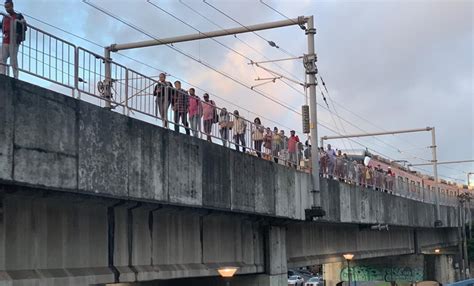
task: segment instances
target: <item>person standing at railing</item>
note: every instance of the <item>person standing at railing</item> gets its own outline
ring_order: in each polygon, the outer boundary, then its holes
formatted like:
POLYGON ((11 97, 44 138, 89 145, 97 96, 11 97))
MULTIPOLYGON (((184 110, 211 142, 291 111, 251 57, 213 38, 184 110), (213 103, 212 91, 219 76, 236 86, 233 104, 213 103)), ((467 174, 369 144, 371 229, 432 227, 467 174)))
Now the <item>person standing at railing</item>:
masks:
POLYGON ((251 135, 252 139, 254 142, 254 148, 256 151, 258 157, 261 158, 261 151, 264 135, 264 126, 262 126, 261 121, 258 117, 254 119, 254 124, 250 127, 252 128, 251 135))
POLYGON ((366 185, 366 166, 362 163, 358 163, 358 175, 359 185, 365 187, 366 185))
POLYGON ((272 140, 272 154, 274 158, 274 162, 277 163, 278 163, 279 151, 280 153, 281 148, 282 140, 277 127, 274 127, 273 135, 272 140))
POLYGON ((387 188, 389 191, 393 191, 393 187, 394 183, 395 175, 394 171, 392 171, 391 167, 388 167, 387 176, 387 188))
POLYGON ((27 25, 23 15, 14 11, 14 5, 12 0, 6 0, 4 6, 8 16, 4 16, 0 25, 3 34, 2 51, 0 66, 0 74, 6 74, 7 66, 7 61, 10 57, 10 62, 13 70, 14 78, 18 78, 19 75, 17 58, 18 50, 20 45, 25 39, 27 25), (15 28, 12 26, 16 24, 15 28))
POLYGON ((289 163, 291 167, 292 165, 296 168, 298 164, 297 159, 297 145, 299 142, 300 141, 298 136, 295 135, 295 131, 293 130, 290 131, 290 136, 288 140, 288 145, 289 163))
POLYGON ((207 142, 212 142, 211 137, 213 124, 218 121, 215 102, 209 99, 209 94, 205 93, 203 96, 204 100, 203 105, 202 103, 203 113, 204 131, 207 137, 207 142))
POLYGON ((324 149, 324 147, 320 147, 318 151, 319 151, 319 155, 320 171, 320 176, 322 177, 326 177, 328 173, 328 163, 329 159, 327 154, 324 149))
POLYGON ((328 161, 328 174, 329 178, 332 178, 334 174, 336 162, 336 152, 332 149, 330 144, 328 144, 327 147, 326 153, 328 161))
POLYGON ((201 129, 201 119, 203 111, 203 109, 201 101, 199 97, 195 93, 195 89, 190 87, 189 92, 189 106, 188 110, 190 121, 190 123, 194 138, 195 137, 199 137, 199 133, 201 129))
POLYGON ((342 180, 343 176, 342 171, 343 167, 343 163, 342 152, 343 151, 339 150, 338 149, 335 162, 335 169, 334 174, 337 179, 342 180))
POLYGON ((265 156, 267 160, 271 160, 272 146, 272 140, 273 136, 270 128, 268 126, 266 129, 266 132, 263 138, 263 143, 265 150, 265 156))
POLYGON ((365 173, 365 180, 368 187, 373 188, 374 188, 373 177, 374 173, 372 168, 371 166, 367 166, 365 173))
POLYGON ((222 108, 219 115, 219 128, 220 134, 223 144, 224 148, 225 146, 226 148, 229 137, 229 129, 232 128, 232 123, 230 120, 230 116, 226 108, 222 108))
POLYGON ((284 161, 283 162, 287 164, 288 162, 288 138, 285 134, 284 130, 282 129, 280 129, 281 144, 280 155, 280 159, 284 161))
MULTIPOLYGON (((166 129, 168 126, 168 110, 170 105, 172 101, 172 85, 170 81, 166 81, 166 76, 164 73, 160 73, 159 78, 159 82, 155 87, 153 95, 156 97, 156 102, 157 110, 159 110, 160 116, 163 122, 163 125, 166 129)), ((158 115, 158 112, 155 113, 158 115)))
POLYGON ((174 120, 175 126, 175 132, 179 132, 180 125, 179 127, 180 118, 182 124, 185 128, 187 135, 190 135, 189 125, 188 123, 187 116, 189 105, 189 96, 187 91, 181 88, 181 81, 175 81, 175 87, 173 99, 174 120))
POLYGON ((234 113, 233 127, 234 129, 234 141, 236 145, 236 150, 240 152, 239 144, 243 146, 243 151, 245 154, 246 148, 245 136, 247 125, 247 124, 244 118, 240 116, 238 110, 235 110, 234 113))

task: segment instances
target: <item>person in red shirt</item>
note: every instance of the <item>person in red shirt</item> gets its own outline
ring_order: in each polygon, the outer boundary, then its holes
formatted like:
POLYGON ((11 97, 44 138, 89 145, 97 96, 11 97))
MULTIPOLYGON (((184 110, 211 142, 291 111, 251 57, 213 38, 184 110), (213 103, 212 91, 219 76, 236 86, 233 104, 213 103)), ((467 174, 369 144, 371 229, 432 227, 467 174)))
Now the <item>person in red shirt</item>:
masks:
POLYGON ((4 6, 8 16, 4 16, 1 23, 0 27, 2 30, 3 36, 2 49, 2 53, 0 65, 0 74, 6 74, 7 66, 6 66, 8 58, 10 58, 10 62, 13 70, 14 77, 18 79, 18 66, 17 59, 18 49, 21 43, 25 38, 25 34, 27 27, 26 23, 22 14, 14 12, 13 0, 6 0, 4 6), (16 23, 16 27, 12 27, 12 23, 16 23))
POLYGON ((297 145, 300 141, 298 137, 299 136, 295 136, 295 132, 296 131, 292 130, 290 132, 290 137, 288 140, 288 148, 289 160, 290 164, 297 166, 299 162, 298 163, 297 156, 297 145))

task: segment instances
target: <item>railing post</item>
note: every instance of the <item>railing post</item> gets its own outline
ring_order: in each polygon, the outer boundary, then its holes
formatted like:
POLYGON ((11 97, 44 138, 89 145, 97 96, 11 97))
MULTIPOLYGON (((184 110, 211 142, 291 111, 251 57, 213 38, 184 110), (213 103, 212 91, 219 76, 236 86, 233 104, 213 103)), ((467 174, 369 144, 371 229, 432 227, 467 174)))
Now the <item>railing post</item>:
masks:
POLYGON ((124 115, 129 116, 129 107, 128 103, 129 99, 129 71, 127 68, 125 71, 125 102, 124 111, 124 115))
POLYGON ((77 90, 78 94, 77 95, 77 99, 80 99, 81 95, 81 94, 79 91, 79 51, 77 47, 75 45, 74 48, 74 90, 77 90))
POLYGON ((104 94, 105 100, 105 108, 110 109, 111 109, 111 87, 112 83, 111 72, 111 58, 110 56, 111 52, 110 50, 107 46, 104 50, 104 54, 105 74, 105 80, 104 84, 105 90, 104 94))

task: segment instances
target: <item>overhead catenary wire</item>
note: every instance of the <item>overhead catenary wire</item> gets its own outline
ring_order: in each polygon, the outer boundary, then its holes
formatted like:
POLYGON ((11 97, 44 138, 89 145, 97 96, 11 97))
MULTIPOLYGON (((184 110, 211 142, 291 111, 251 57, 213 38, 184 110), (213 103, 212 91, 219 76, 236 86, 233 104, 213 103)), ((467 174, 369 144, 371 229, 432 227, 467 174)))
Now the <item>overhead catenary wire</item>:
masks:
MULTIPOLYGON (((147 0, 147 4, 148 3, 157 9, 158 9, 168 15, 190 28, 198 32, 199 33, 206 35, 206 33, 201 31, 192 25, 188 23, 184 20, 180 18, 156 4, 151 0, 147 0)), ((255 60, 244 54, 216 39, 212 38, 209 38, 215 42, 231 51, 247 60, 254 64, 255 60)), ((284 76, 270 70, 264 67, 260 67, 257 63, 257 66, 265 71, 270 74, 277 76, 276 79, 280 79, 285 84, 292 88, 292 86, 282 80, 284 76)), ((291 79, 287 79, 291 81, 297 82, 298 81, 291 79)), ((253 86, 252 89, 256 87, 257 86, 253 86)))
MULTIPOLYGON (((227 31, 223 26, 217 23, 191 6, 186 3, 182 0, 179 0, 179 4, 180 3, 184 6, 210 23, 219 28, 225 31, 227 31)), ((266 56, 261 52, 253 46, 248 43, 242 39, 237 35, 234 35, 235 40, 236 39, 246 46, 251 49, 258 54, 268 61, 272 61, 271 59, 266 56)), ((286 69, 280 65, 276 63, 272 63, 274 65, 283 71, 287 74, 292 76, 293 77, 298 79, 299 77, 294 74, 286 69)))
POLYGON ((269 40, 265 38, 258 33, 254 31, 252 31, 246 26, 220 9, 218 8, 214 5, 210 4, 207 0, 203 0, 203 2, 212 8, 228 18, 238 24, 245 28, 246 28, 252 33, 266 42, 271 46, 276 48, 291 57, 296 57, 295 55, 290 53, 281 47, 277 45, 274 41, 269 40))

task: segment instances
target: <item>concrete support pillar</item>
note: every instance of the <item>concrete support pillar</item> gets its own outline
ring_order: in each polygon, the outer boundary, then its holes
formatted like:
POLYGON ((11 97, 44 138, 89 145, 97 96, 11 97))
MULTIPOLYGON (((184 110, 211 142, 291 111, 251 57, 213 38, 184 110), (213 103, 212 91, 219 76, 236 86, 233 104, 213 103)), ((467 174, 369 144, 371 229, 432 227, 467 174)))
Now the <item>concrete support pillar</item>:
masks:
POLYGON ((345 267, 343 262, 336 262, 334 263, 328 263, 323 265, 323 278, 325 281, 325 285, 328 286, 334 286, 341 281, 341 272, 344 267, 345 267))
POLYGON ((266 252, 266 273, 268 276, 268 283, 265 283, 265 285, 272 286, 287 286, 287 267, 286 244, 286 228, 278 226, 270 226, 267 231, 266 252))
POLYGON ((453 257, 450 255, 425 255, 425 266, 426 280, 433 280, 438 282, 442 284, 446 284, 455 282, 455 270, 453 264, 453 257))

